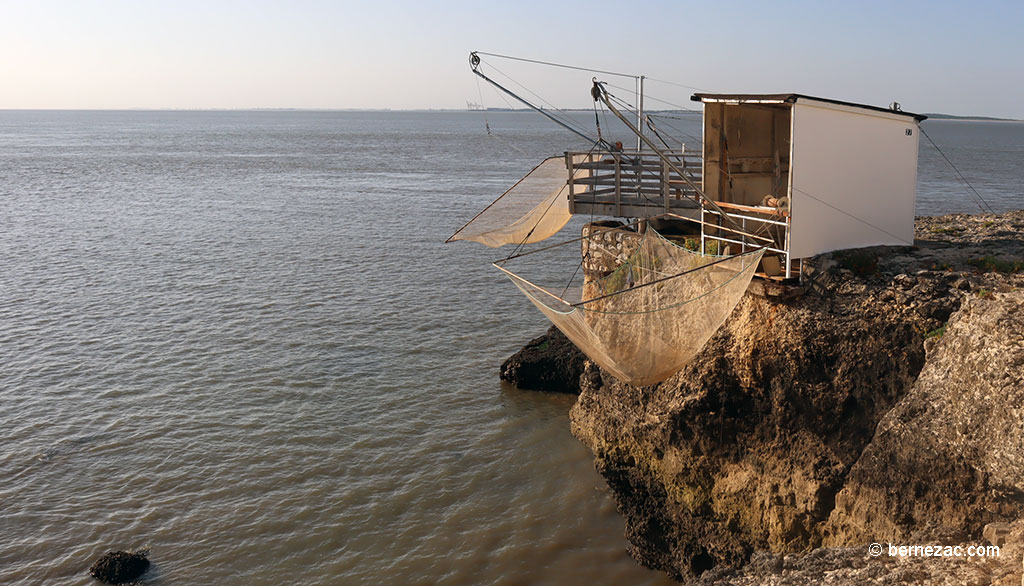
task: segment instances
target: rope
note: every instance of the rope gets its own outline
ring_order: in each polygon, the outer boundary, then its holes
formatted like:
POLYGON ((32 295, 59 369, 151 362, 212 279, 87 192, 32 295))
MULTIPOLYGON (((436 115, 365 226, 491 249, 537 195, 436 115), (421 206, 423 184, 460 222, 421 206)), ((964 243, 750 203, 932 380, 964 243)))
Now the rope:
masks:
POLYGON ((632 287, 578 302, 569 304, 573 307, 580 307, 587 304, 643 288, 659 284, 669 280, 673 279, 732 260, 738 257, 746 255, 752 256, 765 247, 759 247, 738 255, 724 257, 711 262, 688 269, 684 271, 643 283, 632 287))
POLYGON ((609 124, 606 110, 605 110, 603 102, 598 102, 599 106, 601 115, 601 117, 604 121, 605 127, 610 129, 611 125, 609 124))
MULTIPOLYGON (((611 100, 625 106, 625 108, 631 113, 635 113, 635 111, 630 110, 631 105, 604 90, 602 95, 609 100, 609 105, 611 108, 611 100)), ((650 204, 655 207, 663 207, 662 204, 658 204, 642 193, 640 195, 650 204)), ((641 172, 645 171, 653 177, 657 178, 653 171, 647 171, 641 168, 641 172)), ((632 126, 619 115, 620 119, 625 123, 628 128, 632 126)), ((698 204, 700 203, 699 199, 692 198, 688 196, 687 197, 698 204)), ((630 160, 630 163, 638 165, 638 161, 634 161, 630 160)), ((682 172, 680 176, 687 177, 682 172)), ((696 185, 691 183, 691 187, 696 187, 696 185)), ((656 154, 658 152, 655 148, 656 154)))
POLYGON ((667 151, 672 151, 672 147, 665 140, 658 131, 653 122, 650 115, 645 116, 645 121, 648 127, 665 147, 667 151))
MULTIPOLYGON (((480 77, 475 77, 481 106, 483 109, 483 114, 485 122, 485 129, 488 136, 499 141, 520 154, 525 156, 529 154, 510 142, 503 139, 492 131, 489 122, 485 101, 482 96, 482 91, 480 83, 480 77)), ((511 104, 508 103, 504 96, 499 93, 498 95, 508 104, 511 110, 511 104)))
MULTIPOLYGON (((666 114, 662 112, 654 112, 650 114, 653 116, 655 115, 661 118, 671 119, 678 120, 691 120, 693 116, 686 115, 685 117, 676 115, 666 114)), ((695 114, 701 114, 702 112, 697 110, 693 110, 692 113, 695 114)))
MULTIPOLYGON (((684 131, 666 122, 663 123, 663 124, 676 131, 682 136, 693 140, 697 144, 703 147, 703 141, 699 138, 684 131)), ((649 117, 652 118, 662 119, 665 118, 672 118, 661 114, 650 114, 649 117)))
POLYGON ((640 76, 629 74, 600 70, 551 62, 530 59, 505 55, 476 51, 475 54, 531 63, 574 70, 605 74, 622 77, 635 78, 640 76))
POLYGON ((908 245, 913 246, 913 241, 909 242, 900 237, 861 218, 853 214, 843 210, 813 195, 794 186, 792 189, 801 193, 817 201, 822 204, 864 224, 888 235, 908 245))
POLYGON ((484 74, 476 70, 474 72, 498 88, 527 105, 531 108, 541 113, 567 129, 584 138, 589 142, 593 142, 593 138, 585 134, 586 128, 579 124, 566 113, 562 110, 507 74, 490 64, 491 69, 492 69, 533 96, 556 112, 565 117, 561 120, 543 109, 538 107, 486 77, 484 74))
MULTIPOLYGON (((570 277, 560 296, 564 298, 565 295, 575 278, 586 259, 589 257, 590 247, 588 246, 585 254, 581 255, 581 259, 574 271, 570 277)), ((592 212, 590 222, 592 225, 593 218, 593 214, 592 212)))
POLYGON ((522 149, 518 147, 514 144, 502 138, 498 135, 492 132, 488 126, 487 130, 488 136, 497 140, 506 146, 517 152, 522 155, 527 156, 530 154, 522 149))
POLYGON ((652 81, 665 84, 688 89, 695 90, 707 93, 713 93, 712 90, 687 85, 669 81, 648 77, 645 79, 652 81))
POLYGON ((485 126, 487 130, 488 134, 490 134, 490 130, 486 107, 485 102, 482 95, 482 90, 479 77, 475 77, 476 84, 478 91, 478 95, 480 100, 480 104, 484 118, 485 122, 485 126))
MULTIPOLYGON (((701 112, 698 110, 684 106, 655 97, 645 93, 644 96, 644 100, 648 99, 668 105, 681 110, 693 112, 701 112)), ((629 91, 633 91, 628 88, 605 82, 609 86, 621 90, 629 92, 629 91)))
POLYGON ((636 106, 633 105, 618 97, 608 93, 607 96, 624 108, 635 114, 637 110, 636 106))
POLYGON ((968 182, 966 178, 931 138, 919 124, 920 131, 927 139, 954 171, 963 184, 972 192, 976 198, 976 202, 984 213, 987 209, 989 213, 995 213, 992 207, 981 196, 973 186, 968 182))

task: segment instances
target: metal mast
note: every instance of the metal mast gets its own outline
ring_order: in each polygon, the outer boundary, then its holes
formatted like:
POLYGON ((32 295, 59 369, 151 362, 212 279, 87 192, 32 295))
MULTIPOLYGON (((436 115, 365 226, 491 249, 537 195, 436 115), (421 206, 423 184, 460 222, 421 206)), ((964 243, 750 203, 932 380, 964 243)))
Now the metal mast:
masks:
POLYGON ((665 166, 676 173, 694 190, 698 197, 695 201, 699 204, 705 205, 716 211, 722 219, 728 222, 734 232, 760 240, 771 241, 769 239, 747 233, 734 219, 713 200, 708 197, 701 187, 695 184, 683 170, 677 166, 677 162, 670 159, 652 142, 642 134, 640 128, 633 126, 629 121, 613 104, 603 83, 595 80, 592 94, 603 101, 612 113, 637 135, 639 140, 650 148, 662 161, 665 166))
POLYGON ((637 151, 641 153, 643 146, 642 135, 644 126, 643 121, 644 103, 643 105, 644 91, 644 82, 645 76, 641 75, 636 78, 637 110, 637 127, 640 132, 637 137, 637 151))

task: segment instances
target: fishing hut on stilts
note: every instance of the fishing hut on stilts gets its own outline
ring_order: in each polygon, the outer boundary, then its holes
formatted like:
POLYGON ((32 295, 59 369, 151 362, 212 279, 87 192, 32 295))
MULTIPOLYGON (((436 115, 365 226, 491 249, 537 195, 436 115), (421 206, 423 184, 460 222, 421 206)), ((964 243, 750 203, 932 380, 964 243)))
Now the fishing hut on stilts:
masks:
POLYGON ((536 307, 592 360, 624 382, 643 386, 667 379, 692 359, 729 316, 753 280, 799 284, 805 258, 833 250, 887 244, 912 244, 919 123, 926 117, 901 111, 795 94, 694 94, 691 99, 704 105, 702 147, 698 152, 675 146, 643 108, 643 76, 635 76, 638 90, 635 118, 629 105, 609 92, 606 84, 595 79, 590 92, 596 106, 608 111, 638 138, 635 150, 605 141, 597 121, 597 138, 587 136, 552 111, 539 108, 484 74, 479 53, 469 59, 475 75, 593 144, 587 152, 569 152, 545 160, 447 240, 474 240, 492 247, 516 245, 507 257, 494 263, 536 307), (567 246, 579 247, 579 263, 566 283, 540 283, 514 269, 518 259, 567 246), (574 215, 590 217, 579 237, 532 249, 525 249, 558 233, 574 215))

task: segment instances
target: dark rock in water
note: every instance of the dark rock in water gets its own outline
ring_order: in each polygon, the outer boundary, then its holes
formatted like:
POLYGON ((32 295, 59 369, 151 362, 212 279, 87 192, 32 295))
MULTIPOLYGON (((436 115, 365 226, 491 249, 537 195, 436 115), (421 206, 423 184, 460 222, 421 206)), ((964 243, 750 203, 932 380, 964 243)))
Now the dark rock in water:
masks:
POLYGON ((580 377, 584 370, 586 356, 553 325, 546 334, 531 341, 522 349, 502 364, 500 376, 502 380, 509 381, 519 388, 532 390, 578 394, 580 390, 580 377))
POLYGON ((149 551, 144 549, 135 552, 117 551, 109 551, 98 559, 89 569, 90 575, 103 582, 111 584, 127 584, 135 581, 143 575, 151 565, 147 557, 149 551))

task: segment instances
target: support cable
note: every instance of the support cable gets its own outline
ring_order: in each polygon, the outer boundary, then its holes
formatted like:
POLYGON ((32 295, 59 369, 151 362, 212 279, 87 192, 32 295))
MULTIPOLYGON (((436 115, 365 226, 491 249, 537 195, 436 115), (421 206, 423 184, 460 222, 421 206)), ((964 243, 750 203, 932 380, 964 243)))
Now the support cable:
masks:
POLYGON ((694 191, 698 197, 695 203, 706 205, 719 213, 721 217, 729 222, 741 234, 745 233, 740 225, 714 201, 707 197, 702 188, 692 180, 662 152, 627 119, 618 110, 612 103, 611 94, 604 88, 602 83, 594 80, 595 93, 600 96, 611 112, 615 115, 649 147, 655 152, 658 156, 669 168, 677 173, 694 191))
MULTIPOLYGON (((645 100, 649 99, 657 102, 671 106, 680 110, 694 112, 701 112, 698 110, 655 97, 645 93, 644 98, 645 100)), ((624 91, 632 91, 627 88, 606 82, 605 83, 609 86, 624 91)))
POLYGON ((713 93, 712 90, 687 85, 660 79, 648 77, 646 79, 660 83, 692 90, 709 93, 713 93))
MULTIPOLYGON (((693 139, 694 143, 700 146, 702 151, 703 145, 703 140, 682 130, 667 122, 661 122, 666 126, 674 130, 682 136, 689 139, 693 139)), ((659 114, 650 114, 649 117, 653 119, 664 119, 666 116, 659 114)))
POLYGON ((913 246, 913 241, 909 242, 898 236, 866 220, 833 205, 809 193, 794 186, 792 189, 828 207, 849 217, 890 236, 909 246, 913 246))
POLYGON ((603 143, 603 140, 597 140, 587 135, 543 109, 508 89, 503 86, 486 75, 479 70, 480 60, 476 53, 471 53, 470 58, 471 69, 475 74, 506 94, 541 114, 565 129, 591 143, 603 143))
MULTIPOLYGON (((522 155, 528 155, 527 152, 510 142, 505 140, 493 132, 489 124, 485 102, 482 96, 482 90, 480 84, 480 79, 476 77, 476 80, 481 107, 483 108, 483 112, 485 124, 485 129, 488 137, 495 139, 522 155)), ((504 98, 501 94, 497 94, 501 97, 504 98)))
POLYGON ((524 62, 544 65, 587 72, 604 74, 622 77, 635 78, 639 77, 638 75, 628 74, 594 69, 551 62, 530 59, 505 55, 477 51, 472 54, 483 55, 524 62))
POLYGON ((547 106, 550 110, 560 115, 563 123, 574 127, 583 132, 587 131, 585 125, 579 123, 575 120, 567 113, 543 97, 501 70, 491 64, 488 64, 490 68, 526 92, 530 94, 541 103, 547 106))
POLYGON ((977 200, 976 202, 984 213, 986 210, 990 213, 995 213, 992 207, 981 196, 974 187, 970 184, 966 178, 931 138, 920 125, 918 125, 922 134, 926 137, 931 144, 939 153, 946 162, 954 171, 960 180, 973 194, 977 200))

